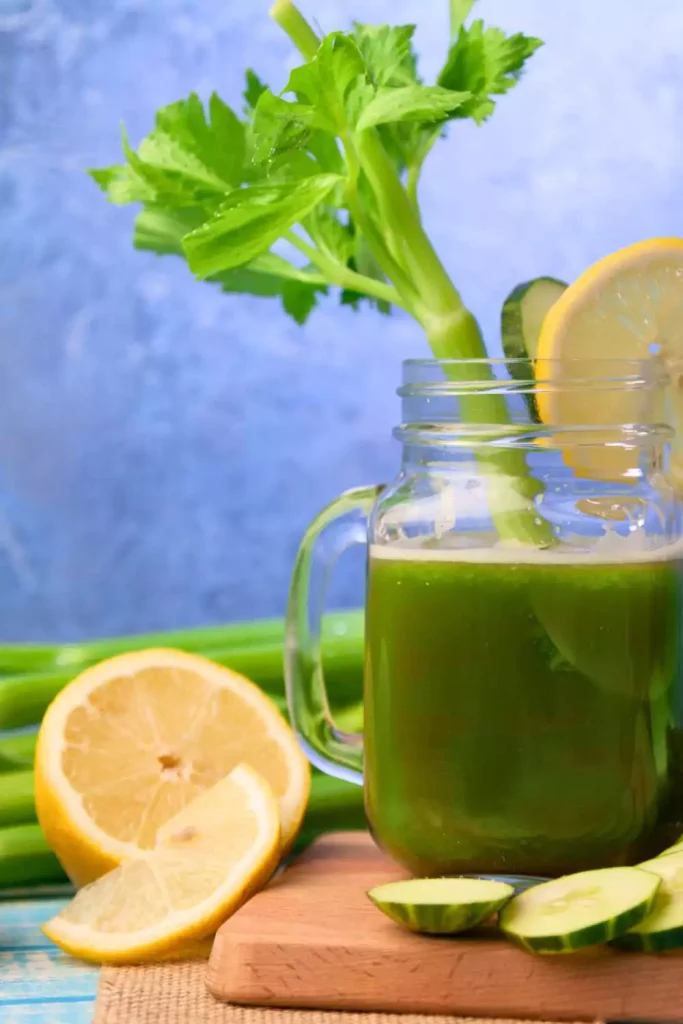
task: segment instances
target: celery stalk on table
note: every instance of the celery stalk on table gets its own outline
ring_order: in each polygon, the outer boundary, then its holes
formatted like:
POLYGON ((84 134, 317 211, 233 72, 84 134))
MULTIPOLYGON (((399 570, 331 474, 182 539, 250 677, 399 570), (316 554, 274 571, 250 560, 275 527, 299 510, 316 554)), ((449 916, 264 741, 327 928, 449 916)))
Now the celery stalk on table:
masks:
MULTIPOLYGON (((285 624, 282 618, 248 620, 222 625, 102 638, 92 640, 52 645, 48 644, 0 644, 0 673, 11 675, 68 668, 81 668, 127 651, 147 649, 153 647, 175 647, 189 652, 202 653, 212 650, 283 649, 285 624)), ((361 609, 326 613, 323 622, 323 637, 326 642, 349 640, 363 636, 364 613, 361 609)))
MULTIPOLYGON (((37 885, 63 880, 64 873, 43 837, 28 801, 29 779, 14 788, 12 799, 8 797, 10 790, 5 787, 6 781, 16 778, 16 774, 0 775, 0 888, 37 885), (11 827, 5 827, 13 810, 19 809, 22 820, 11 827)), ((364 828, 363 792, 361 788, 340 780, 329 778, 315 771, 313 776, 307 812, 295 848, 297 853, 323 832, 364 828)))
POLYGON ((33 770, 28 771, 17 771, 0 774, 0 828, 35 821, 36 816, 35 811, 33 770))
POLYGON ((34 761, 35 749, 37 735, 35 731, 4 734, 0 733, 0 773, 13 772, 20 772, 32 769, 34 761))
POLYGON ((38 823, 28 823, 0 829, 0 889, 45 884, 67 880, 64 872, 56 857, 47 844, 38 823))
MULTIPOLYGON (((39 723, 48 705, 61 689, 84 668, 102 657, 141 647, 141 638, 136 636, 79 645, 80 650, 88 652, 86 661, 41 671, 0 677, 0 731, 21 728, 39 723)), ((269 625, 269 639, 257 639, 255 630, 251 631, 252 642, 209 648, 200 647, 194 631, 172 634, 155 635, 156 646, 173 646, 203 654, 220 664, 248 676, 284 708, 283 656, 284 632, 281 619, 269 625)), ((350 612, 326 616, 322 646, 327 685, 335 707, 344 707, 360 698, 362 685, 363 627, 362 613, 350 612)), ((233 631, 229 635, 236 641, 245 637, 233 631)), ((8 649, 0 647, 0 664, 8 649)), ((249 629, 256 624, 248 623, 239 627, 249 629)), ((207 631, 200 631, 204 640, 207 631)))
MULTIPOLYGON (((32 767, 36 738, 36 732, 0 733, 0 888, 35 885, 57 881, 64 876, 35 823, 32 767)), ((332 690, 341 701, 340 726, 349 731, 359 731, 362 727, 362 703, 358 700, 362 670, 362 616, 355 612, 328 617, 323 644, 325 661, 332 690)), ((323 831, 364 827, 362 791, 350 784, 327 778, 315 771, 307 814, 297 845, 299 850, 323 831)), ((72 667, 0 679, 0 724, 16 727, 38 722, 50 700, 83 666, 72 662, 72 667)), ((275 638, 282 625, 270 622, 267 633, 251 628, 252 645, 203 653, 243 672, 258 681, 286 715, 286 706, 282 676, 282 641, 275 638)), ((174 635, 172 640, 196 651, 194 631, 186 631, 182 636, 174 635)), ((137 646, 138 637, 105 642, 122 650, 137 646)), ((89 655, 105 653, 101 643, 79 645, 89 655)), ((155 638, 163 646, 167 646, 167 634, 155 638)), ((106 653, 112 655, 113 649, 109 646, 106 653)))

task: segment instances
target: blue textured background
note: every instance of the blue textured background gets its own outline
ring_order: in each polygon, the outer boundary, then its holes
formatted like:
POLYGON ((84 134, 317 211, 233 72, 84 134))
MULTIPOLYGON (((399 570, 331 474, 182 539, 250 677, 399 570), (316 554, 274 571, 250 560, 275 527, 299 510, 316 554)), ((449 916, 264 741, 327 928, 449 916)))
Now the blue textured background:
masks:
MULTIPOLYGON (((339 310, 330 299, 302 331, 269 302, 228 297, 192 281, 181 262, 133 252, 130 243, 132 211, 108 207, 81 169, 119 158, 118 121, 125 120, 134 141, 150 127, 155 108, 194 89, 205 95, 215 86, 229 102, 238 103, 243 68, 250 63, 275 86, 282 84, 293 57, 288 42, 268 20, 263 0, 0 0, 0 637, 64 637, 205 622, 282 611, 292 557, 303 528, 318 508, 343 488, 391 476, 399 455, 389 433, 398 411, 394 393, 402 357, 427 353, 410 322, 339 310)), ((426 223, 454 278, 493 339, 502 298, 520 279, 544 273, 571 279, 593 259, 625 243, 656 233, 680 233, 683 183, 683 3, 674 0, 481 0, 480 12, 489 22, 539 35, 547 41, 526 79, 483 129, 459 124, 430 160, 423 190, 426 223)), ((419 21, 418 43, 426 72, 438 67, 446 34, 446 0, 312 0, 303 7, 326 29, 342 27, 354 16, 367 21, 419 21)), ((354 598, 351 582, 340 597, 354 598)))

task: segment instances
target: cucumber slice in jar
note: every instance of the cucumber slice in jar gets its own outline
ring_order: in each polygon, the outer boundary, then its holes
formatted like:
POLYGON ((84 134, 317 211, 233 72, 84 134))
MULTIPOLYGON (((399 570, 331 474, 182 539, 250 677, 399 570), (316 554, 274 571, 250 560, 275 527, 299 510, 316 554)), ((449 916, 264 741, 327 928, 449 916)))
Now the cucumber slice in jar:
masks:
POLYGON ((640 868, 619 867, 587 871, 562 877, 530 889, 511 900, 501 912, 500 926, 509 937, 530 952, 548 954, 569 953, 612 940, 640 924, 652 910, 661 882, 659 877, 640 868))
POLYGON ((509 295, 503 305, 501 321, 503 346, 506 358, 511 359, 515 358, 532 360, 536 358, 540 333, 545 318, 550 309, 568 287, 566 283, 550 277, 540 277, 517 286, 509 295))
POLYGON ((679 849, 639 865, 640 870, 651 872, 662 880, 657 894, 653 909, 645 920, 615 942, 621 948, 646 952, 657 952, 683 948, 683 850, 679 849))
POLYGON ((430 934, 448 935, 471 929, 493 915, 514 896, 514 887, 506 883, 482 879, 460 878, 428 878, 388 883, 375 887, 368 892, 368 896, 377 907, 395 922, 413 931, 430 934))
MULTIPOLYGON (((505 300, 501 316, 501 330, 504 355, 508 359, 521 361, 510 364, 510 373, 518 380, 530 381, 534 378, 533 362, 537 356, 538 342, 543 322, 550 309, 568 286, 564 283, 551 277, 541 277, 518 285, 505 300)), ((539 419, 533 395, 528 393, 525 397, 532 417, 535 421, 539 419)))

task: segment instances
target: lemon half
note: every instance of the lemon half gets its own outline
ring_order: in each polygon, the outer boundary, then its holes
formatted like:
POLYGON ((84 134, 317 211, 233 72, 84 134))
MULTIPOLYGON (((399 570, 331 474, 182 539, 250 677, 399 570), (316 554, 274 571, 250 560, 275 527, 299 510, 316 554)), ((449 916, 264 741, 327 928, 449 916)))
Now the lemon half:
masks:
POLYGON ((271 700, 249 680, 202 657, 174 650, 155 649, 120 655, 87 669, 58 695, 46 713, 39 734, 36 757, 36 808, 45 836, 75 884, 84 885, 117 866, 124 859, 155 847, 159 829, 195 798, 226 776, 238 764, 248 764, 269 784, 280 809, 283 850, 293 843, 306 808, 310 784, 310 768, 289 726, 271 700))

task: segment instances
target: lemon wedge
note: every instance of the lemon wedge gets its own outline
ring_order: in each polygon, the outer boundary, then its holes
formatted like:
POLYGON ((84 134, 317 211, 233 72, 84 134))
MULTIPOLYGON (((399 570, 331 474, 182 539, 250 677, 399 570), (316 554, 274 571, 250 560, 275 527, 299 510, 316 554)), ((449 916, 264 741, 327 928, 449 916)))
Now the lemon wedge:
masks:
POLYGON ((142 852, 81 890, 61 912, 44 926, 44 933, 64 951, 76 957, 98 963, 126 963, 165 958, 215 932, 218 926, 272 876, 280 857, 280 823, 278 806, 267 783, 252 769, 241 764, 230 775, 197 798, 164 826, 154 850, 142 852))
POLYGON ((249 680, 202 657, 178 651, 155 649, 119 655, 84 671, 58 695, 44 716, 37 744, 35 776, 37 814, 46 837, 72 880, 78 885, 87 884, 139 852, 154 849, 159 830, 196 797, 230 773, 239 764, 249 765, 267 782, 279 805, 283 852, 293 843, 305 811, 310 787, 310 768, 289 726, 271 700, 249 680))

